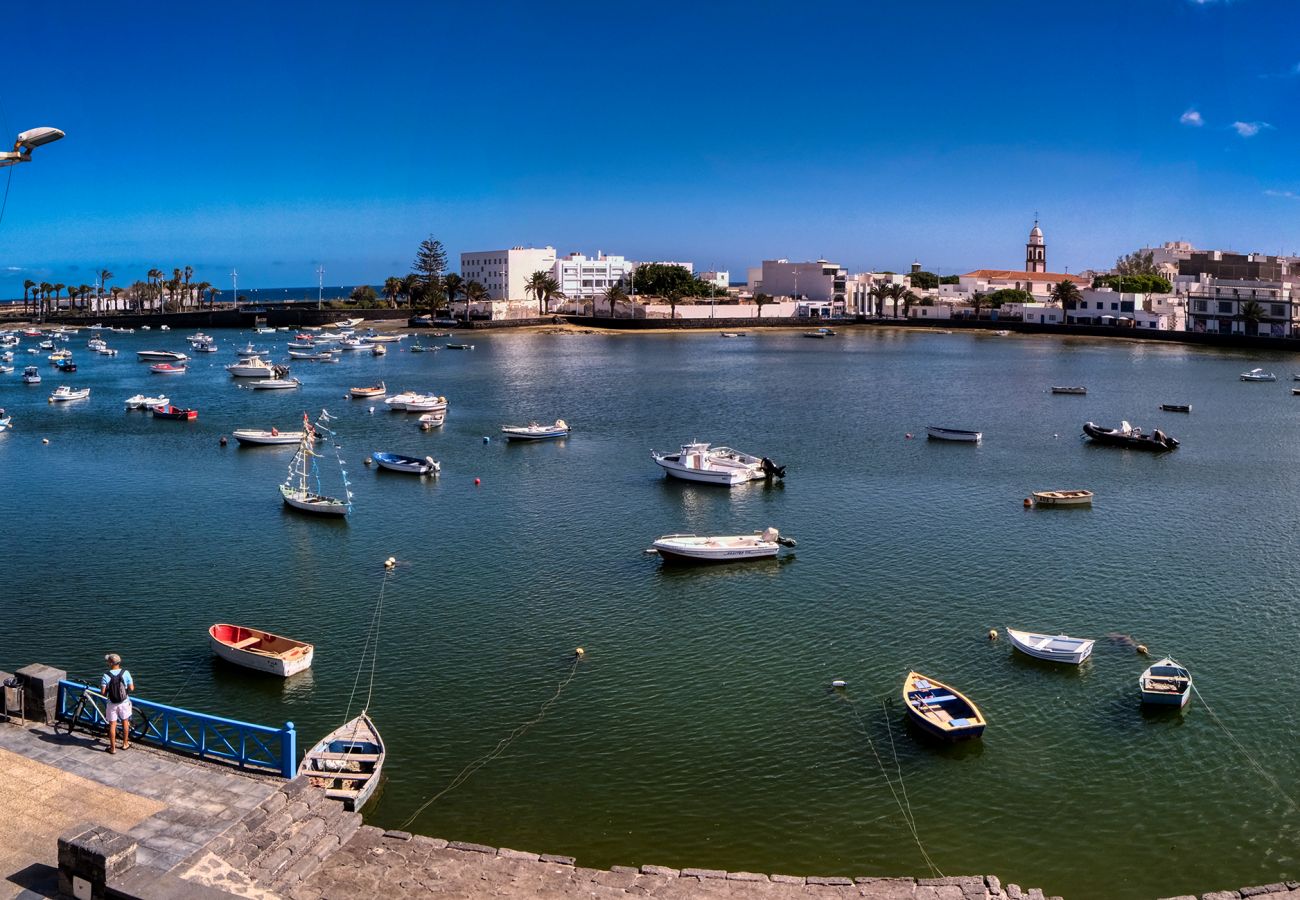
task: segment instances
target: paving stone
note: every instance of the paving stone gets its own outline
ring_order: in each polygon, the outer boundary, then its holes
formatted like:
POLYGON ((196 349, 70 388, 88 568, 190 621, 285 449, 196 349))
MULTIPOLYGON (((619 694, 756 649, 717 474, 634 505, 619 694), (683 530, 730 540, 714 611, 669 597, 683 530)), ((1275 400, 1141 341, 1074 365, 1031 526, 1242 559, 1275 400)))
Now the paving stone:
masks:
POLYGON ((385 831, 383 835, 384 838, 392 840, 409 841, 413 838, 411 832, 391 830, 393 831, 385 831))
POLYGON ((768 877, 772 883, 801 885, 805 884, 806 879, 802 876, 794 876, 779 874, 772 874, 768 877))
POLYGON ((692 868, 683 868, 680 873, 680 878, 693 877, 703 879, 726 879, 728 873, 724 870, 716 869, 692 868))
POLYGON ((616 873, 627 874, 639 874, 639 867, 614 865, 610 867, 609 871, 616 873))
POLYGON ((566 866, 573 866, 576 860, 570 856, 551 854, 540 854, 539 858, 541 862, 556 864, 566 866))
POLYGON ((476 843, 457 841, 452 841, 447 844, 447 848, 454 850, 487 854, 496 856, 498 848, 476 843))
POLYGON ((1217 891, 1215 892, 1207 893, 1203 895, 1202 900, 1240 900, 1240 894, 1236 891, 1217 891))
POLYGON ((668 867, 656 865, 642 865, 640 871, 646 875, 660 876, 674 878, 680 874, 680 870, 668 867))
POLYGON ((741 872, 728 872, 727 876, 727 880, 731 881, 754 882, 769 882, 768 876, 764 874, 745 872, 741 872))
POLYGON ((806 876, 805 881, 807 885, 834 886, 852 886, 853 882, 850 878, 835 876, 806 876))
POLYGON ((1289 892, 1287 886, 1283 883, 1274 883, 1267 885, 1243 888, 1238 891, 1242 898, 1247 898, 1271 894, 1279 894, 1284 895, 1289 892))

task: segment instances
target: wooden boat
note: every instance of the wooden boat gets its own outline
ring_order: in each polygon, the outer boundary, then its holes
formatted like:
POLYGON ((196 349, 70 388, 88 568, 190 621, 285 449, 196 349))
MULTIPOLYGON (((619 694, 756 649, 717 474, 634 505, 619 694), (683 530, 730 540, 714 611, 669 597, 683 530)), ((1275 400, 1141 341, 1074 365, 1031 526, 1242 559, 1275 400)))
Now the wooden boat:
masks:
POLYGON ((1031 493, 1036 506, 1045 507, 1091 506, 1094 494, 1088 490, 1058 490, 1056 491, 1041 491, 1031 493))
POLYGON ((197 410, 181 408, 168 404, 149 407, 154 418, 187 421, 196 419, 198 414, 197 410))
POLYGON ((502 426, 501 431, 509 441, 530 441, 551 439, 567 436, 571 429, 563 419, 557 419, 553 425, 542 425, 536 422, 531 422, 526 426, 502 426))
POLYGON ((430 413, 445 412, 448 406, 446 397, 430 395, 415 395, 407 400, 402 408, 408 413, 430 413))
POLYGON ((441 427, 445 424, 446 412, 427 413, 419 416, 419 426, 422 431, 428 431, 434 428, 441 427))
POLYGON ((154 374, 171 375, 180 375, 186 372, 186 365, 174 366, 169 363, 158 363, 149 367, 149 371, 154 374))
POLYGON ((445 345, 447 349, 460 350, 474 350, 474 344, 458 343, 449 343, 445 345))
POLYGON ((692 534, 673 534, 662 536, 653 543, 651 548, 666 562, 703 563, 724 563, 776 557, 781 546, 792 547, 796 546, 794 539, 781 536, 775 527, 745 535, 717 536, 700 536, 692 534))
POLYGON ((982 438, 982 432, 969 430, 952 429, 934 426, 927 426, 927 436, 932 439, 956 442, 966 442, 979 443, 982 438))
POLYGON ((350 395, 354 398, 366 398, 370 397, 381 396, 386 393, 386 385, 381 381, 379 385, 370 387, 354 387, 350 388, 350 395))
MULTIPOLYGON (((289 465, 286 480, 278 487, 286 505, 304 512, 326 516, 341 517, 350 514, 352 494, 346 474, 340 458, 340 467, 347 499, 338 499, 320 493, 320 477, 316 462, 317 455, 312 446, 318 435, 317 429, 304 414, 299 448, 289 465)), ((318 425, 325 427, 324 423, 330 420, 328 413, 323 410, 318 425)))
POLYGON ((372 721, 364 710, 360 715, 331 732, 306 752, 298 770, 300 776, 307 776, 313 785, 325 789, 327 798, 340 800, 348 811, 359 811, 375 792, 380 778, 385 756, 384 742, 372 721))
POLYGON ((1192 409, 1191 405, 1167 404, 1160 404, 1159 408, 1163 411, 1169 412, 1190 413, 1192 409))
POLYGON ((229 662, 258 671, 282 677, 287 677, 310 668, 315 650, 312 644, 272 634, 258 629, 218 622, 209 628, 210 645, 217 656, 229 662))
POLYGON ((300 443, 303 436, 302 431, 282 432, 275 428, 270 430, 242 429, 232 431, 232 436, 242 445, 280 445, 300 443))
POLYGON ((1179 445, 1178 440, 1163 433, 1160 429, 1156 429, 1150 434, 1146 434, 1124 421, 1119 428, 1104 428, 1092 422, 1085 423, 1083 427, 1084 434, 1096 443, 1107 445, 1154 452, 1164 452, 1176 449, 1179 445))
POLYGON ((1087 389, 1083 386, 1051 386, 1051 394, 1072 395, 1087 395, 1087 389))
POLYGON ((1256 368, 1245 373, 1241 373, 1239 377, 1241 381, 1256 382, 1275 382, 1277 379, 1275 373, 1266 373, 1260 368, 1256 368))
POLYGON ((1176 706, 1181 708, 1187 704, 1192 690, 1192 678, 1190 672, 1170 657, 1165 657, 1147 668, 1140 677, 1138 682, 1142 704, 1156 706, 1176 706))
POLYGON ((386 355, 387 351, 386 347, 381 343, 371 345, 371 355, 378 356, 386 355))
POLYGON ((707 442, 693 442, 682 445, 679 452, 673 453, 651 451, 652 458, 671 477, 690 481, 731 486, 750 481, 784 477, 786 467, 777 465, 767 457, 758 457, 727 447, 711 447, 707 442))
POLYGON ((62 402, 86 399, 90 396, 90 388, 74 389, 66 385, 60 386, 49 396, 49 402, 62 402))
POLYGON ((299 350, 289 349, 288 354, 291 359, 310 361, 319 361, 328 360, 333 358, 333 351, 327 350, 299 350))
POLYGON ((182 362, 188 359, 185 354, 171 351, 149 350, 137 351, 137 357, 139 361, 161 361, 182 362))
POLYGON ((440 471, 440 464, 431 457, 426 457, 422 459, 393 453, 381 452, 374 452, 371 457, 380 467, 391 471, 422 475, 431 474, 437 475, 440 471))
POLYGON ((1039 659, 1077 665, 1081 663, 1091 654, 1095 642, 1091 639, 1074 638, 1064 635, 1048 635, 1017 630, 1008 627, 1006 631, 1014 647, 1024 653, 1039 659))
POLYGON ((986 721, 977 706, 959 691, 937 680, 913 671, 906 676, 902 691, 903 703, 911 720, 929 735, 948 742, 981 737, 985 729, 986 721))

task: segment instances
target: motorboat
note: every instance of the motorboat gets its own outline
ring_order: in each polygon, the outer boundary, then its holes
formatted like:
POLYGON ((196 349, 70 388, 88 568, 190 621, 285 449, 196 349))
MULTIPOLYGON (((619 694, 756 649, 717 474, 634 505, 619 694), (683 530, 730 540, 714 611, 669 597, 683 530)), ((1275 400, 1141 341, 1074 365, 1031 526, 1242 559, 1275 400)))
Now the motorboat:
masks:
POLYGON ((408 347, 410 352, 414 353, 419 352, 431 352, 439 349, 436 345, 430 346, 425 346, 417 342, 408 347))
POLYGON ((1051 394, 1070 395, 1087 395, 1087 388, 1083 386, 1051 386, 1051 394))
POLYGON ((275 378, 256 380, 248 383, 246 386, 255 390, 280 390, 295 389, 301 387, 301 381, 296 378, 275 378))
POLYGON ((77 371, 77 364, 70 359, 63 359, 56 364, 56 368, 61 372, 69 373, 77 371))
POLYGON ((727 447, 711 447, 707 442, 693 442, 683 445, 677 453, 651 451, 652 459, 672 477, 695 482, 729 485, 741 484, 750 481, 784 477, 785 466, 778 466, 766 457, 758 457, 727 447))
POLYGON ((828 328, 819 328, 813 331, 805 332, 804 331, 803 336, 808 338, 823 339, 835 336, 835 332, 828 328))
POLYGON ((449 343, 445 345, 447 349, 456 350, 474 350, 475 348, 473 344, 459 343, 449 343))
POLYGON ((406 413, 424 413, 445 412, 447 408, 446 397, 430 395, 418 395, 407 400, 404 407, 406 413))
POLYGON ((371 457, 377 465, 384 469, 397 472, 423 475, 430 474, 438 475, 440 471, 440 464, 431 457, 420 458, 385 452, 374 452, 371 457))
POLYGON ((413 391, 405 391, 385 398, 385 403, 392 411, 405 411, 408 402, 415 401, 426 395, 422 395, 413 391))
POLYGON ((406 334, 380 334, 370 329, 360 338, 365 342, 373 344, 386 343, 394 343, 399 342, 405 338, 406 334))
POLYGON ((380 779, 386 753, 383 741, 372 721, 364 710, 360 715, 331 732, 305 752, 297 774, 307 777, 313 786, 324 789, 327 798, 340 800, 347 811, 359 812, 376 790, 380 779))
POLYGON ((902 699, 910 720, 928 734, 945 741, 955 741, 980 737, 985 731, 986 721, 977 706, 959 691, 931 677, 912 671, 906 676, 902 691, 902 699))
POLYGON ((197 352, 213 353, 218 352, 218 348, 214 342, 208 341, 196 342, 191 345, 193 349, 197 352))
POLYGON ((95 352, 99 352, 107 348, 107 344, 103 339, 96 337, 87 341, 87 349, 95 352))
POLYGON ((119 350, 107 347, 105 347, 95 352, 108 357, 116 357, 119 350))
POLYGON ((276 676, 289 677, 310 667, 315 652, 312 644, 277 635, 258 629, 218 622, 209 628, 210 645, 215 655, 231 663, 276 676))
POLYGON ((1037 491, 1032 493, 1034 504, 1040 507, 1056 507, 1091 506, 1094 494, 1091 490, 1074 490, 1037 491))
MULTIPOLYGON (((170 325, 164 324, 159 326, 159 331, 170 331, 171 329, 170 325)), ((147 329, 151 326, 142 326, 147 329)))
POLYGON ((927 436, 932 439, 955 442, 962 442, 979 443, 982 438, 982 432, 978 431, 945 428, 935 426, 927 426, 927 436))
POLYGON ((138 361, 159 361, 182 362, 186 361, 189 357, 185 354, 177 352, 160 350, 143 350, 136 353, 138 361))
POLYGON ((1191 405, 1169 404, 1160 404, 1159 408, 1163 411, 1169 412, 1188 413, 1192 411, 1191 405))
POLYGON ((57 363, 71 359, 72 355, 71 351, 66 349, 60 349, 50 354, 47 358, 48 361, 52 363, 57 363))
POLYGON ((1142 705, 1183 707, 1188 703, 1193 687, 1191 672, 1170 657, 1165 657, 1147 668, 1139 678, 1139 687, 1142 705))
POLYGON ((354 398, 366 398, 380 396, 386 394, 386 387, 382 380, 379 385, 367 387, 354 387, 350 388, 350 395, 354 398))
POLYGON ((1239 377, 1241 381, 1254 382, 1274 382, 1278 379, 1274 373, 1266 373, 1260 368, 1256 368, 1244 373, 1241 373, 1239 377))
POLYGON ((375 356, 381 356, 386 355, 387 351, 385 344, 379 343, 370 345, 371 354, 375 356))
POLYGON ((525 426, 502 426, 501 431, 509 441, 531 441, 552 439, 567 436, 570 432, 570 426, 562 419, 557 419, 553 425, 543 425, 534 421, 525 426))
POLYGON ((314 361, 328 360, 333 358, 333 351, 327 350, 299 350, 289 349, 288 354, 291 359, 314 361))
POLYGON ((781 546, 793 547, 797 544, 793 539, 781 536, 777 529, 769 527, 763 531, 745 535, 715 536, 701 536, 693 534, 675 534, 665 535, 654 541, 651 547, 666 562, 707 563, 724 563, 776 557, 781 546))
POLYGON ((37 367, 33 366, 29 366, 24 369, 22 380, 25 384, 39 384, 41 381, 41 376, 37 367))
POLYGON ((255 347, 251 341, 243 348, 238 348, 236 351, 237 356, 242 359, 258 357, 263 352, 255 347))
POLYGON ((150 407, 153 418, 185 421, 195 420, 198 414, 197 410, 177 407, 169 404, 150 407))
POLYGON ((239 444, 252 446, 296 444, 302 441, 303 435, 302 431, 282 432, 275 428, 269 430, 241 429, 233 431, 232 435, 239 444))
POLYGON ((169 397, 163 396, 152 397, 141 394, 136 394, 124 401, 125 409, 132 410, 147 409, 158 406, 166 406, 170 405, 169 397))
POLYGON ((185 373, 187 369, 186 365, 174 366, 169 363, 160 363, 149 366, 149 371, 154 374, 169 375, 181 375, 185 373))
POLYGON ((186 339, 190 344, 205 343, 213 342, 214 339, 210 336, 200 331, 187 337, 186 339))
POLYGON ((39 349, 44 350, 54 350, 54 344, 53 340, 44 340, 38 343, 39 349))
POLYGON ((5 414, 4 410, 0 408, 0 433, 1 433, 7 430, 11 427, 12 420, 12 416, 5 414))
POLYGON ((1171 451, 1179 446, 1178 440, 1163 433, 1160 429, 1156 429, 1150 434, 1145 434, 1124 420, 1119 428, 1104 428, 1090 421, 1084 424, 1083 433, 1094 442, 1106 445, 1156 452, 1171 451))
POLYGON ((276 366, 271 362, 262 360, 259 356, 253 356, 225 366, 225 370, 233 377, 253 377, 268 378, 275 377, 276 366))
POLYGON ((356 338, 344 338, 339 343, 339 350, 344 351, 355 351, 367 349, 368 345, 361 340, 356 338))
POLYGON ((15 367, 12 365, 8 365, 0 364, 0 374, 11 374, 15 371, 15 367))
POLYGON ((345 517, 351 512, 352 496, 346 470, 342 469, 342 459, 338 460, 345 493, 344 500, 321 493, 321 480, 316 460, 318 456, 312 446, 319 436, 319 429, 328 430, 328 423, 332 417, 323 409, 317 423, 313 426, 305 413, 298 449, 290 462, 286 479, 279 487, 285 505, 298 510, 316 515, 335 517, 345 517))
POLYGON ((49 402, 63 402, 87 399, 90 394, 90 388, 74 389, 65 385, 57 388, 49 397, 49 402))
POLYGON ((744 333, 736 332, 722 332, 720 337, 727 338, 738 338, 744 336, 744 333))
POLYGON ((1077 665, 1082 663, 1091 654, 1095 642, 1091 639, 1076 638, 1063 635, 1048 635, 1017 630, 1008 627, 1006 631, 1014 647, 1024 653, 1039 659, 1050 661, 1077 665))
POLYGON ((340 329, 354 329, 361 324, 364 320, 363 318, 348 318, 336 322, 330 323, 328 327, 340 329))
POLYGON ((434 413, 427 413, 420 416, 418 422, 419 426, 422 431, 429 431, 434 428, 441 427, 445 424, 446 416, 445 411, 434 413))

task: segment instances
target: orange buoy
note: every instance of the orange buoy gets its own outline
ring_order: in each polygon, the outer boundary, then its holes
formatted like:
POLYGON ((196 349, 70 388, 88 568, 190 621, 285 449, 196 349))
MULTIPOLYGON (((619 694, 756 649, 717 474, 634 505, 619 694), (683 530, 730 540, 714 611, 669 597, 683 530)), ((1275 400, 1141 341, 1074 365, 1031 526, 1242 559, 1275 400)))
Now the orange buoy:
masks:
POLYGON ((1031 498, 1024 498, 1023 503, 1024 508, 1029 508, 1032 506, 1032 502, 1031 498))

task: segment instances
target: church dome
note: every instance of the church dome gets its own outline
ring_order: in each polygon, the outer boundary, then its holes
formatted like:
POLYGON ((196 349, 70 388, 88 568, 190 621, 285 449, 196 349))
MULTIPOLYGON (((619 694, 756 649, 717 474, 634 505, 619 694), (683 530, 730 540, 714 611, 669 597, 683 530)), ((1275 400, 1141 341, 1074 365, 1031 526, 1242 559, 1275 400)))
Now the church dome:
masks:
POLYGON ((1036 219, 1029 236, 1029 242, 1035 244, 1039 244, 1043 243, 1043 233, 1036 219))

